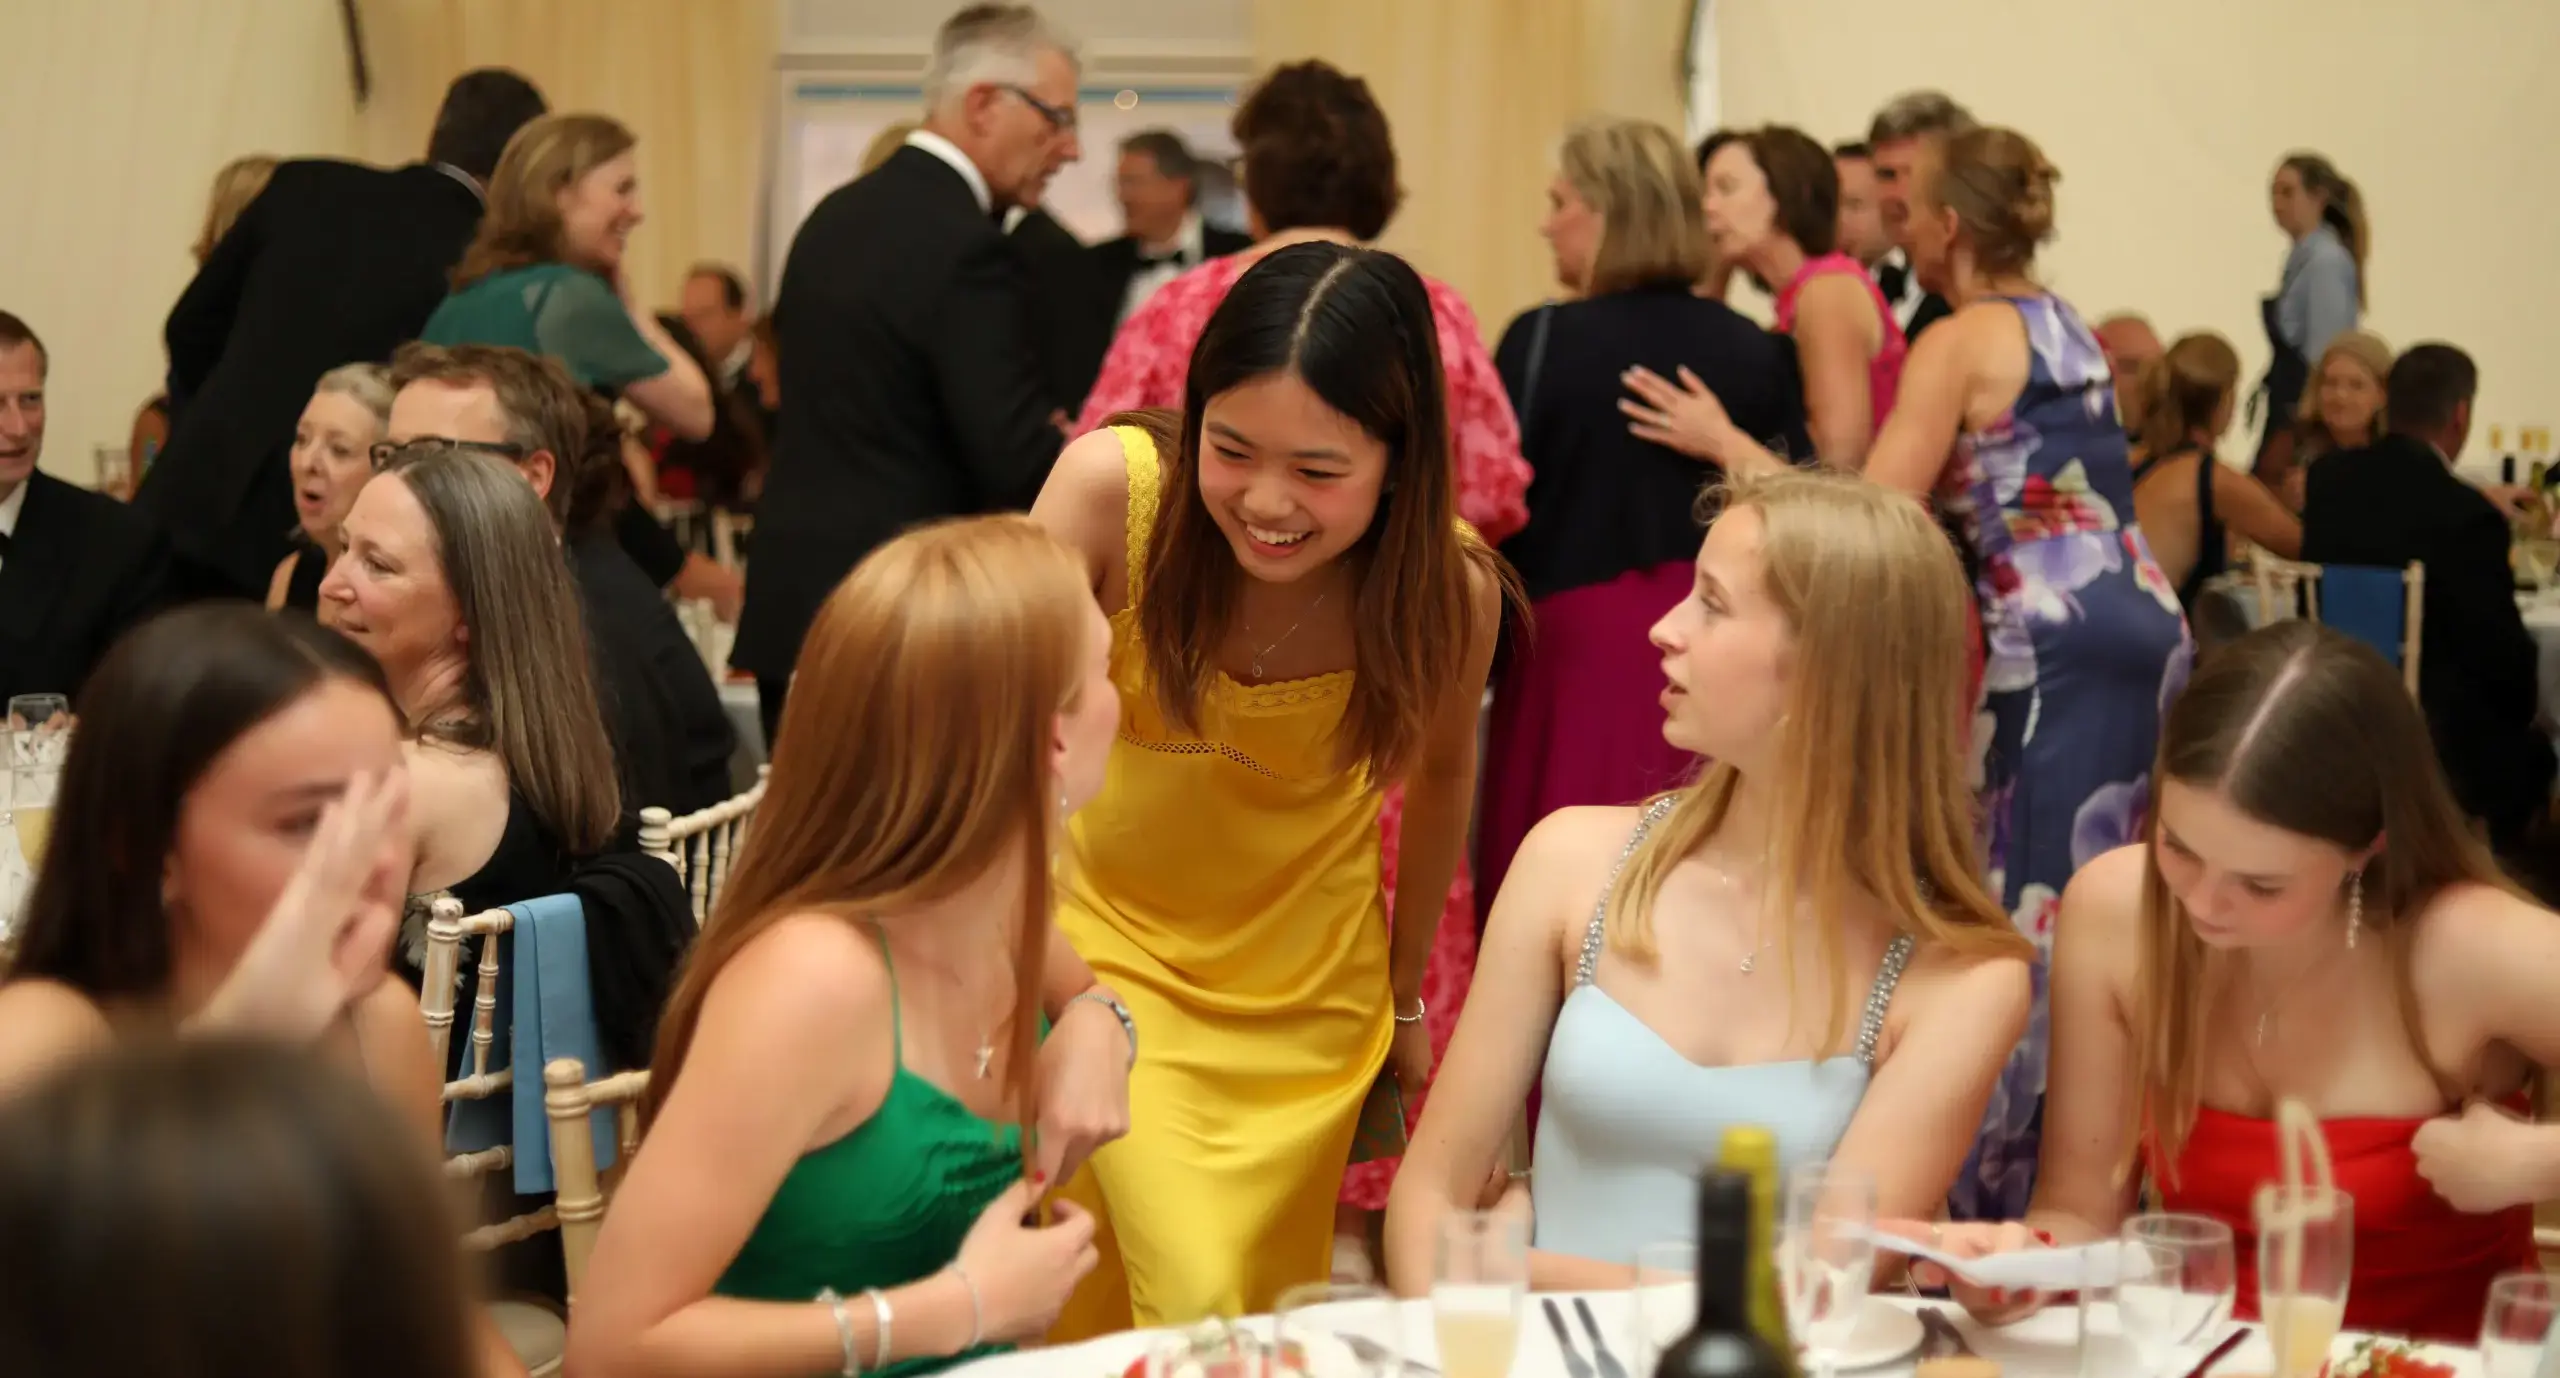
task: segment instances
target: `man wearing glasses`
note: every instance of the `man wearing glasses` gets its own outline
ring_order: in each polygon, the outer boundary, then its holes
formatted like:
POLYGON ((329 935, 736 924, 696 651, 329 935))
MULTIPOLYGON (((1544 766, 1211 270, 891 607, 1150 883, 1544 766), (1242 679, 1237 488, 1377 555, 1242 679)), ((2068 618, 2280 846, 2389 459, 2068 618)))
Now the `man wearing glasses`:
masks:
POLYGON ((732 663, 756 674, 769 743, 802 639, 822 600, 865 554, 909 526, 942 517, 1030 507, 1063 443, 1029 327, 1027 286, 1001 226, 1008 210, 1037 206, 1055 170, 1080 155, 1075 110, 1079 69, 1072 43, 1027 5, 979 4, 956 13, 938 33, 925 83, 924 123, 881 167, 826 196, 799 229, 788 255, 775 308, 782 411, 732 663))

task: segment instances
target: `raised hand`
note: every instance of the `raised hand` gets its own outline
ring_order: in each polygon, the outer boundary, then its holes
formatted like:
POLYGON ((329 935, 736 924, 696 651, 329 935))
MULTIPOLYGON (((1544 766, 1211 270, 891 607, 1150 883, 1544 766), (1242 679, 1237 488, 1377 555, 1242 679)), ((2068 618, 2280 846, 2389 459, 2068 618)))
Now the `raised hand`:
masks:
POLYGON ((297 1042, 315 1038, 384 979, 401 912, 412 847, 408 819, 408 780, 404 769, 383 776, 358 773, 325 811, 299 866, 233 970, 195 1021, 207 1026, 254 1031, 297 1042))

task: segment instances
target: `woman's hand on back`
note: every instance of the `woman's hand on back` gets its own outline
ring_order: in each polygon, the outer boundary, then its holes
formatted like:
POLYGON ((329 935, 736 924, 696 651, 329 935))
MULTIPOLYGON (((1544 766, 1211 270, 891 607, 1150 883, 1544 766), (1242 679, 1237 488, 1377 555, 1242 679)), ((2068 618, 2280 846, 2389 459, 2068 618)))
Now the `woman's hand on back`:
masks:
POLYGON ((316 1037, 387 976, 389 951, 400 921, 411 859, 406 771, 396 770, 379 777, 363 772, 350 779, 342 796, 325 808, 302 861, 228 977, 199 1018, 210 1026, 255 1030, 297 1041, 316 1037))
POLYGON ((987 1206, 962 1242, 955 1262, 975 1289, 983 1342, 1035 1342, 1050 1329, 1078 1282, 1098 1264, 1092 1217, 1072 1202, 1052 1201, 1053 1222, 1043 1227, 1025 1223, 1040 1199, 1042 1183, 1028 1178, 1003 1191, 987 1206))

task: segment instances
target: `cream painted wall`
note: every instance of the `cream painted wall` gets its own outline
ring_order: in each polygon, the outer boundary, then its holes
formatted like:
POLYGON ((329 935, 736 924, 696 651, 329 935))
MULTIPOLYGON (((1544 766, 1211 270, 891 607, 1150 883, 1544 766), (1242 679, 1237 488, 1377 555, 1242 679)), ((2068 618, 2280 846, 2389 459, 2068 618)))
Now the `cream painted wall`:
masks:
POLYGON ((2278 159, 2296 147, 2321 150, 2363 187, 2375 227, 2368 324, 2397 347, 2432 337, 2460 344, 2479 360, 2484 377, 2471 458, 2480 459, 2488 422, 2560 424, 2560 252, 2560 189, 2549 173, 2560 139, 2560 5, 2548 0, 2472 0, 2424 6, 2409 0, 2154 0, 2136 7, 1982 0, 1715 0, 1726 123, 1794 123, 1827 142, 1861 136, 1874 107, 1904 88, 1939 86, 1983 117, 2029 133, 2061 170, 2058 237, 2045 262, 2047 280, 2093 318, 2122 308, 2144 311, 2164 333, 2211 327, 2233 340, 2254 378, 2266 358, 2256 299, 2274 286, 2286 245, 2268 217, 2266 183, 2278 159))
POLYGON ((167 310, 194 272, 189 247, 199 230, 213 174, 244 152, 347 155, 356 151, 357 121, 337 5, 302 0, 0 0, 0 128, 0 177, 9 189, 7 214, 0 216, 0 306, 27 319, 52 352, 44 468, 81 483, 93 478, 92 446, 125 443, 136 407, 160 387, 166 368, 159 332, 167 310))

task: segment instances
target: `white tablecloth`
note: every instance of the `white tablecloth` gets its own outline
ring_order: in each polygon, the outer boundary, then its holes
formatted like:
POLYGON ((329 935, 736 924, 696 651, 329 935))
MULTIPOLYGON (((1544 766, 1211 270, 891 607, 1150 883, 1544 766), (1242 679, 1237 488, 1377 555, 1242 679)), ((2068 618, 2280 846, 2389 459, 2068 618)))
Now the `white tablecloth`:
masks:
MULTIPOLYGON (((2081 1378, 2077 1311, 2071 1307, 2053 1307, 2010 1327, 1993 1331, 1977 1327, 1953 1304, 1935 1303, 1960 1328, 1981 1355, 2002 1365, 2003 1378, 2081 1378)), ((951 1371, 972 1378, 1118 1378, 1130 1363, 1144 1356, 1165 1332, 1127 1332, 1074 1345, 996 1356, 951 1371)), ((1535 1297, 1521 1320, 1511 1378, 1566 1378, 1567 1369, 1535 1297)), ((1592 1293, 1587 1296, 1605 1337, 1633 1378, 1651 1378, 1649 1355, 1638 1346, 1625 1293, 1592 1293)), ((2111 1306, 2092 1307, 2088 1378, 2124 1378, 2142 1370, 2115 1330, 2111 1306)), ((1427 1301, 1401 1303, 1407 1358, 1436 1365, 1438 1356, 1427 1301)), ((2269 1373, 2272 1356, 2253 1327, 2251 1336, 2213 1370, 2232 1375, 2269 1373)), ((2430 1347, 2425 1357, 2454 1367, 2459 1378, 2478 1378, 2483 1372, 2473 1351, 2430 1347)), ((1914 1371, 1911 1360, 1857 1371, 1878 1378, 1906 1378, 1914 1371)), ((1901 1297, 1878 1297, 1880 1303, 1909 1308, 1925 1304, 1901 1297)), ((2352 1337, 2341 1337, 2332 1357, 2343 1357, 2354 1347, 2352 1337)), ((1575 1340, 1589 1358, 1589 1339, 1576 1328, 1575 1340)), ((1252 1320, 1267 1335, 1268 1318, 1252 1320)))

